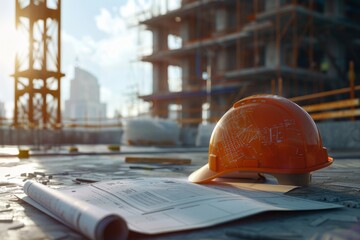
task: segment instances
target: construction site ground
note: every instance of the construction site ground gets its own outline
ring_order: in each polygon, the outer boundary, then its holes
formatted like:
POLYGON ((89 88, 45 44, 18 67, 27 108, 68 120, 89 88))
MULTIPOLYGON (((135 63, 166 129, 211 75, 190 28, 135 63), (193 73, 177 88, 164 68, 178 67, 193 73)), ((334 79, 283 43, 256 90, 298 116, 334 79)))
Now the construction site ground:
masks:
MULTIPOLYGON (((18 158, 18 146, 3 146, 0 151, 0 239, 83 239, 83 236, 17 198, 14 194, 21 193, 21 188, 16 183, 21 183, 28 179, 32 179, 54 188, 86 184, 90 181, 99 181, 115 179, 143 177, 167 177, 184 178, 207 162, 207 148, 159 147, 144 147, 122 146, 119 152, 105 145, 78 145, 72 146, 31 147, 29 158, 18 158), (125 162, 126 156, 145 157, 162 157, 191 159, 191 165, 167 165, 158 169, 152 165, 142 168, 133 168, 132 166, 144 166, 125 162)), ((256 239, 336 239, 360 239, 360 151, 333 151, 329 153, 335 160, 331 166, 313 173, 311 186, 305 187, 299 187, 285 194, 297 197, 326 202, 341 204, 343 208, 328 210, 293 212, 267 212, 208 228, 157 235, 147 235, 130 232, 129 239, 256 239)))

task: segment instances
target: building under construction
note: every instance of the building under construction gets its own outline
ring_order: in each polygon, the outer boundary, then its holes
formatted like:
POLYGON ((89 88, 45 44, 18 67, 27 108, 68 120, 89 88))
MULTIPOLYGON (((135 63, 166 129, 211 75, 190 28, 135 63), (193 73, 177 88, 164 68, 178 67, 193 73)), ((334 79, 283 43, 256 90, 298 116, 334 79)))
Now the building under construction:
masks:
MULTIPOLYGON (((236 101, 249 95, 261 93, 272 93, 295 99, 300 96, 349 87, 349 69, 352 69, 352 88, 355 84, 355 72, 359 70, 360 30, 360 2, 352 0, 303 0, 257 0, 252 1, 242 0, 197 0, 182 0, 180 8, 159 14, 150 14, 139 22, 153 33, 153 50, 151 54, 142 56, 141 60, 153 64, 153 94, 140 97, 144 100, 152 103, 152 116, 168 118, 171 107, 175 106, 179 113, 178 117, 182 123, 198 123, 204 120, 215 121, 236 101), (171 67, 179 68, 181 73, 180 82, 181 88, 173 91, 169 87, 171 67), (171 41, 175 39, 179 44, 174 47, 171 41)), ((312 104, 349 98, 349 91, 343 91, 342 94, 303 101, 301 105, 312 104)))

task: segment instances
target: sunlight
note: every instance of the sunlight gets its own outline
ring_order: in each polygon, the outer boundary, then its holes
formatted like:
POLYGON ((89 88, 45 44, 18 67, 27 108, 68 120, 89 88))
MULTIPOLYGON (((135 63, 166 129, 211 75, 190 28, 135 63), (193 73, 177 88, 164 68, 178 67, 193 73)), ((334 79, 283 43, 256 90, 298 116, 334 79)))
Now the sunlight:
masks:
POLYGON ((14 41, 12 41, 12 45, 8 46, 12 48, 13 48, 15 53, 20 57, 21 56, 23 56, 23 54, 27 54, 29 50, 29 46, 28 35, 24 30, 19 30, 15 32, 14 37, 14 41))
MULTIPOLYGON (((18 30, 9 28, 4 28, 0 31, 2 36, 1 43, 2 41, 2 43, 0 47, 0 52, 3 57, 4 58, 8 60, 8 61, 3 63, 6 64, 7 69, 14 64, 16 53, 20 58, 24 58, 28 54, 29 48, 28 35, 26 31, 27 30, 21 29, 18 30)), ((10 71, 9 74, 11 74, 10 71)))

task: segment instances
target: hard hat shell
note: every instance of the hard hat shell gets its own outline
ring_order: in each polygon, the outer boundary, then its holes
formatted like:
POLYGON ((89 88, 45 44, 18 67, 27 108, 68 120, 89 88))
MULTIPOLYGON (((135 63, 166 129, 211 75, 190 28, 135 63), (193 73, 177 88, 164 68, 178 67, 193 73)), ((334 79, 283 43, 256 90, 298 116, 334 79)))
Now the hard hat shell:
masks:
MULTIPOLYGON (((225 113, 216 125, 210 138, 208 164, 194 172, 189 177, 190 182, 201 183, 208 182, 215 178, 229 173, 240 172, 245 172, 268 173, 274 175, 280 183, 289 184, 286 176, 295 177, 305 179, 305 184, 302 179, 298 185, 306 185, 308 176, 310 172, 329 166, 333 162, 332 158, 328 157, 327 150, 323 147, 321 137, 316 124, 308 113, 295 103, 285 98, 274 95, 255 95, 243 99, 235 103, 231 109, 225 113)), ((290 181, 290 183, 296 183, 296 181, 290 181)))

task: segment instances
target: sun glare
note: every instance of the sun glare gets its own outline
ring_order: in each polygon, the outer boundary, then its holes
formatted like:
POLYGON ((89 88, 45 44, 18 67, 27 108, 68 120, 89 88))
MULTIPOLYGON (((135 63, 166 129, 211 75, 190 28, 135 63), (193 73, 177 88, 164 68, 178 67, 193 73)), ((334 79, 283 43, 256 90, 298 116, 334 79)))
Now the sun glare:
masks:
POLYGON ((19 55, 26 54, 24 53, 28 52, 29 47, 29 43, 27 34, 22 31, 16 31, 15 35, 14 33, 14 39, 13 44, 11 47, 15 50, 13 51, 19 55))
POLYGON ((0 50, 0 52, 3 57, 4 58, 8 59, 12 64, 15 62, 15 57, 17 53, 18 55, 19 56, 24 56, 28 53, 29 49, 29 44, 27 34, 23 31, 17 31, 14 29, 4 29, 0 32, 2 36, 0 50))

